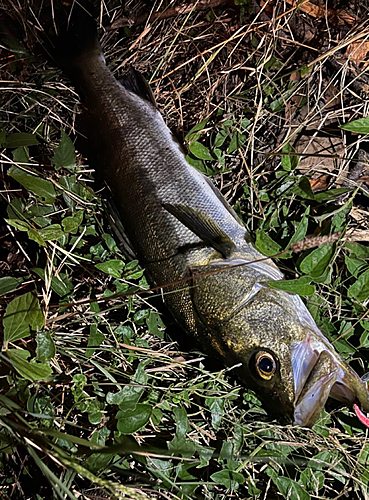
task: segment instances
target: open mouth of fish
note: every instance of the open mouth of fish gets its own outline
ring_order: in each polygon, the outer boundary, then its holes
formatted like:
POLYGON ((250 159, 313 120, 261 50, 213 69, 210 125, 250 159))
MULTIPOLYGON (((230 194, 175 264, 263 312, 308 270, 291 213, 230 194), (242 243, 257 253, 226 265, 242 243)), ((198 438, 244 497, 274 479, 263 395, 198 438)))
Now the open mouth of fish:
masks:
POLYGON ((360 407, 362 402, 367 400, 367 388, 357 374, 346 365, 342 366, 339 357, 335 352, 319 341, 315 341, 308 335, 305 340, 294 348, 292 354, 292 367, 294 375, 294 391, 295 395, 294 406, 294 423, 303 426, 312 426, 323 409, 328 398, 330 397, 351 406, 356 403, 360 407))

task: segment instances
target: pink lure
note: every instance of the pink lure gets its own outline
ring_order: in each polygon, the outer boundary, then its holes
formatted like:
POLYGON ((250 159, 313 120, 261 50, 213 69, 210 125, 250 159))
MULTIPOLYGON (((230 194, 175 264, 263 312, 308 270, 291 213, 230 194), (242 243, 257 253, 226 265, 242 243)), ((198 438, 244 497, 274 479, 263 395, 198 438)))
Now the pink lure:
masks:
POLYGON ((367 427, 369 428, 369 419, 362 411, 358 406, 357 404, 354 404, 354 410, 356 414, 356 415, 360 421, 362 423, 367 427))

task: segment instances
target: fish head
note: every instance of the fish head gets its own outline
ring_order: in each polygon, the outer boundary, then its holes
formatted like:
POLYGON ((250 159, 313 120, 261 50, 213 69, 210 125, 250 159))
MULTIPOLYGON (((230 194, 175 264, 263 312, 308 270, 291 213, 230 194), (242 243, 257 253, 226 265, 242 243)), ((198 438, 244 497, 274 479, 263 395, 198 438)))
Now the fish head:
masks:
POLYGON ((299 296, 269 287, 266 283, 277 277, 278 270, 274 267, 242 265, 236 267, 223 264, 209 266, 213 270, 193 282, 192 295, 194 307, 207 335, 207 341, 222 359, 230 366, 234 366, 238 376, 261 398, 270 414, 302 426, 313 426, 324 407, 329 396, 350 405, 358 402, 365 411, 369 411, 369 398, 367 388, 356 373, 347 365, 320 331, 299 296))

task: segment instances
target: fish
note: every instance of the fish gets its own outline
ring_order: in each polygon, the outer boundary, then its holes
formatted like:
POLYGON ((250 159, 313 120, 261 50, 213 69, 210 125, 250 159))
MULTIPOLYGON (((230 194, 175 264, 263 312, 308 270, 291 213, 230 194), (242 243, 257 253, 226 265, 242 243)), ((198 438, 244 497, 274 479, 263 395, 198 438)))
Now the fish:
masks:
POLYGON ((92 14, 73 3, 74 12, 69 17, 65 35, 60 36, 55 47, 55 59, 69 77, 79 93, 83 105, 90 150, 89 157, 98 174, 108 185, 130 246, 145 270, 152 287, 163 287, 165 304, 180 327, 188 334, 196 338, 207 352, 234 370, 244 385, 256 392, 270 416, 301 426, 314 426, 329 397, 369 412, 369 397, 366 385, 359 376, 341 357, 319 329, 301 298, 295 294, 269 287, 267 282, 284 279, 275 262, 258 251, 239 217, 210 180, 187 162, 183 148, 168 128, 159 110, 151 89, 141 74, 134 70, 123 80, 116 79, 108 67, 98 40, 96 24, 92 14))

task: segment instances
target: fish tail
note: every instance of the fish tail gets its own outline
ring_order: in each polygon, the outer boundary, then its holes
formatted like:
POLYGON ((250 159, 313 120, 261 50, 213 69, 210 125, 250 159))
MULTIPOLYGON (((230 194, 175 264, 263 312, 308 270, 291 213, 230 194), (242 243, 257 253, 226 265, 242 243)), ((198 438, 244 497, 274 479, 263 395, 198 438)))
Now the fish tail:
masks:
POLYGON ((48 42, 44 47, 49 54, 62 69, 71 75, 80 66, 82 61, 90 58, 103 57, 102 50, 98 39, 95 8, 87 1, 83 0, 71 1, 60 3, 59 8, 55 13, 55 26, 53 34, 48 35, 48 42))

